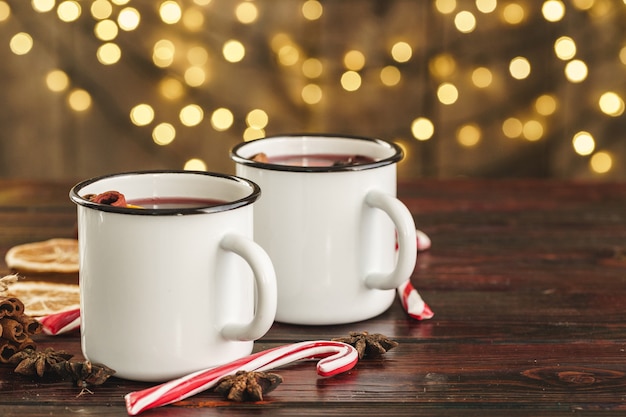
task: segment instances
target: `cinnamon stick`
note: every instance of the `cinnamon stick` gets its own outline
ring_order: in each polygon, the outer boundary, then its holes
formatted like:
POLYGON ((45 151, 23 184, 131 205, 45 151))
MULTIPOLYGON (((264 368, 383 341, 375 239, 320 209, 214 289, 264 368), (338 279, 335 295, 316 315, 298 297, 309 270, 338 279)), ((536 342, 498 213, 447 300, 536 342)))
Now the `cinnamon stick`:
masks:
POLYGON ((0 337, 0 363, 8 363, 10 357, 19 351, 19 346, 17 346, 13 343, 0 337))
POLYGON ((19 344, 23 342, 27 339, 27 334, 23 332, 25 331, 21 323, 14 319, 5 317, 6 318, 0 319, 0 326, 2 326, 2 338, 19 344))
POLYGON ((14 318, 23 326, 24 332, 28 335, 32 335, 40 333, 42 330, 42 324, 38 320, 33 317, 24 314, 14 318))
POLYGON ((12 315, 14 311, 14 303, 13 303, 11 298, 9 297, 0 297, 0 318, 4 317, 8 315, 12 315))
POLYGON ((0 318, 7 316, 19 315, 24 313, 24 305, 18 298, 12 297, 0 296, 0 318))
POLYGON ((36 350, 37 346, 35 342, 29 337, 27 337, 17 348, 18 351, 21 351, 25 349, 31 349, 36 350))

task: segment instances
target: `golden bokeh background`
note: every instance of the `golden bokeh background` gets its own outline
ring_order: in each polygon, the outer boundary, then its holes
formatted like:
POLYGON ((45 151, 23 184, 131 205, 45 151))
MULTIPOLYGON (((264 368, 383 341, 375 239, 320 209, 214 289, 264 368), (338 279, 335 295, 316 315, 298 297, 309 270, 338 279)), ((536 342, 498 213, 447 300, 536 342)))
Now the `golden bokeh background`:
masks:
POLYGON ((201 169, 232 173, 234 168, 227 151, 239 141, 285 133, 332 133, 378 137, 397 142, 407 154, 399 166, 400 178, 431 177, 522 177, 626 180, 626 129, 623 110, 626 93, 626 0, 423 0, 0 0, 0 92, 1 96, 0 173, 2 177, 57 179, 79 179, 112 172, 145 169, 201 169))

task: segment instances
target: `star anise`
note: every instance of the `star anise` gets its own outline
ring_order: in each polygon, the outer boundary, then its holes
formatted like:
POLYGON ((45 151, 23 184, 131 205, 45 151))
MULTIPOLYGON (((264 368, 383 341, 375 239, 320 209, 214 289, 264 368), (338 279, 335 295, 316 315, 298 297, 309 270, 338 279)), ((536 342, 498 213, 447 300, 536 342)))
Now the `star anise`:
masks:
POLYGON ((24 375, 37 375, 41 377, 48 371, 52 370, 56 365, 67 362, 73 355, 63 351, 57 351, 52 348, 47 348, 43 351, 38 351, 34 349, 28 348, 13 354, 9 360, 9 363, 16 364, 15 372, 24 375))
POLYGON ((268 393, 275 389, 283 381, 282 377, 274 373, 260 372, 254 372, 240 371, 233 375, 227 376, 218 381, 214 391, 224 395, 228 400, 235 401, 263 401, 263 395, 268 393))
POLYGON ((349 337, 335 338, 331 340, 345 343, 354 346, 359 355, 359 359, 361 359, 365 356, 379 356, 385 353, 394 347, 398 346, 398 342, 391 340, 387 336, 380 334, 370 334, 365 331, 361 332, 350 332, 349 337))
POLYGON ((71 377, 78 387, 86 388, 88 386, 103 384, 107 379, 115 373, 115 371, 103 365, 92 364, 90 361, 76 362, 78 361, 67 361, 65 362, 61 362, 55 365, 55 370, 61 377, 71 377))

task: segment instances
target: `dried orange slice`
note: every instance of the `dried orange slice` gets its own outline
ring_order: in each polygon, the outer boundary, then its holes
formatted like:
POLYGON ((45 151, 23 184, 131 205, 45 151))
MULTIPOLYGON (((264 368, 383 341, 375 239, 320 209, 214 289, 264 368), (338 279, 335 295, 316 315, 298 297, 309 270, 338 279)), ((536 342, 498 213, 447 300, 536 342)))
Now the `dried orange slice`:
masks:
POLYGON ((9 296, 18 298, 24 305, 26 314, 33 317, 39 317, 74 309, 79 308, 80 295, 78 285, 37 281, 19 281, 8 285, 7 293, 9 296))
POLYGON ((9 249, 5 256, 5 260, 8 267, 17 270, 43 273, 50 272, 71 273, 78 272, 78 243, 77 239, 58 238, 48 240, 24 244, 15 246, 9 249))

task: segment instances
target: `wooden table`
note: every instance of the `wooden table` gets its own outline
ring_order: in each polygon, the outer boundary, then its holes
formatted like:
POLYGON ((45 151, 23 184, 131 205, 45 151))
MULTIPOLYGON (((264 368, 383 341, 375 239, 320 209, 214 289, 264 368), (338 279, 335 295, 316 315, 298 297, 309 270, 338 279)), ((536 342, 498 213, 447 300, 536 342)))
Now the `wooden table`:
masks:
MULTIPOLYGON (((267 335, 255 345, 257 350, 302 340, 327 339, 362 330, 388 335, 401 344, 379 359, 362 360, 351 372, 325 379, 317 376, 312 362, 303 362, 277 370, 285 382, 259 403, 231 403, 208 391, 176 404, 146 412, 146 416, 254 415, 259 416, 319 415, 330 416, 467 416, 522 416, 553 415, 626 413, 626 184, 557 182, 532 180, 423 180, 399 185, 399 195, 414 214, 418 228, 429 234, 433 242, 432 250, 420 254, 412 281, 435 312, 435 318, 421 322, 408 319, 397 301, 385 314, 368 321, 341 326, 303 327, 276 323, 267 335)), ((150 385, 113 378, 81 396, 72 383, 18 376, 7 366, 0 366, 0 416, 87 414, 95 416, 125 415, 123 395, 150 385)), ((70 184, 0 180, 0 253, 17 244, 57 237, 72 237, 75 232, 75 209, 67 197, 70 184)), ((37 336, 38 346, 64 349, 80 356, 79 336, 75 334, 57 337, 37 336)), ((76 282, 77 276, 53 275, 39 278, 76 282)), ((0 259, 0 275, 10 272, 0 259)))

